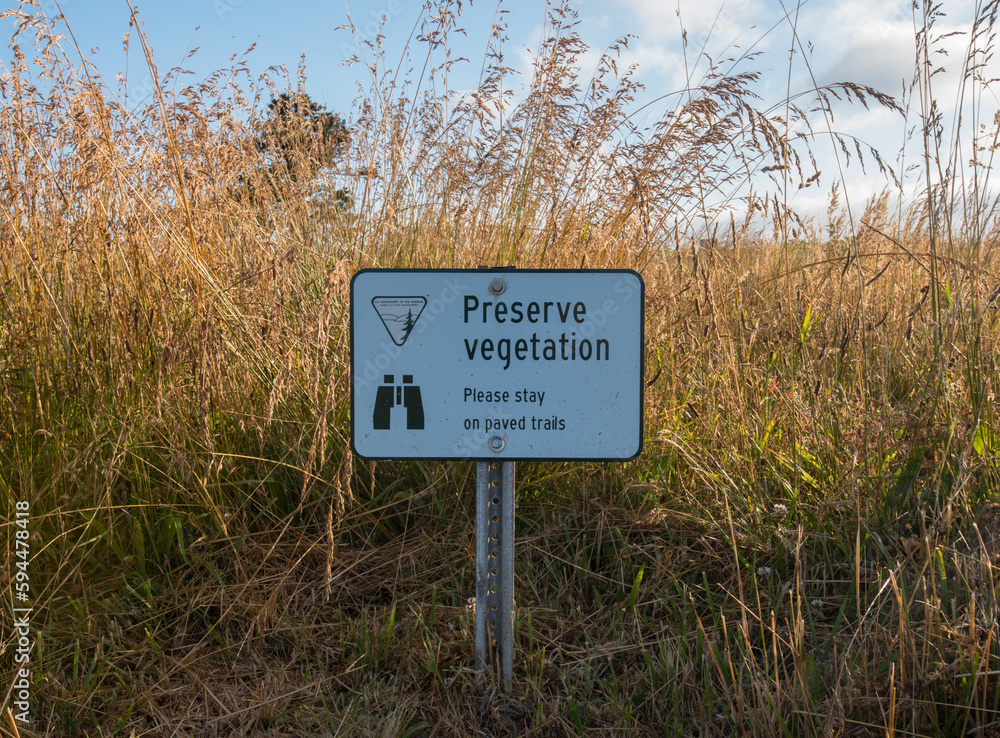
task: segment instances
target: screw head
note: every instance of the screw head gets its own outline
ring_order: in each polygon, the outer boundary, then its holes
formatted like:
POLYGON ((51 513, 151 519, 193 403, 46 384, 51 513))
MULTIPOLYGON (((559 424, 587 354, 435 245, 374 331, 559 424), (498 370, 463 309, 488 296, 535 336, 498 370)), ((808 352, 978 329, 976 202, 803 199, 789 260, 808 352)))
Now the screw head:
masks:
POLYGON ((490 283, 488 287, 489 292, 494 296, 498 296, 506 290, 506 282, 500 278, 495 278, 490 283))
POLYGON ((505 441, 502 437, 494 436, 489 439, 488 444, 488 448, 495 453, 499 453, 504 449, 505 445, 505 441))

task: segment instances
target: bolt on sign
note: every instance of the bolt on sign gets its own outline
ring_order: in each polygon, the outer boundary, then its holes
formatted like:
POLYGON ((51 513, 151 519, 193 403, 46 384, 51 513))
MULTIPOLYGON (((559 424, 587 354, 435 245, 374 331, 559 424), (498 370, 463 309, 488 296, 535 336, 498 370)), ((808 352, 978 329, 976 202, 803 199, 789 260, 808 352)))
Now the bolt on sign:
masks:
POLYGON ((642 445, 642 405, 644 285, 638 273, 627 270, 371 270, 358 271, 351 283, 352 435, 355 454, 367 459, 576 460, 626 461, 639 455, 642 445))

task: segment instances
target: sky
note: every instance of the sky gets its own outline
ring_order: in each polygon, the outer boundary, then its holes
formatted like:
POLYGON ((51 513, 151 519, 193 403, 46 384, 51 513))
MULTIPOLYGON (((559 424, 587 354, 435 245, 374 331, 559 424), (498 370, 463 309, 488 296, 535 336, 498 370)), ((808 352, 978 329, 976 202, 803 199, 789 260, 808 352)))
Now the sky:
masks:
MULTIPOLYGON (((760 55, 740 63, 740 68, 763 73, 757 90, 764 108, 815 85, 847 80, 871 86, 897 97, 903 96, 914 71, 914 20, 909 0, 769 0, 569 0, 579 19, 578 32, 591 49, 582 59, 583 67, 595 64, 600 52, 624 34, 631 37, 622 62, 637 64, 636 79, 646 86, 637 103, 636 123, 652 123, 667 108, 662 96, 682 90, 692 70, 704 69, 706 55, 718 60, 753 53, 760 55), (688 37, 686 52, 682 40, 682 28, 688 37)), ((293 80, 300 61, 304 60, 309 94, 321 104, 350 118, 353 104, 369 81, 366 64, 344 65, 345 60, 382 32, 387 62, 397 66, 408 43, 411 57, 402 64, 417 67, 424 63, 424 51, 416 39, 435 11, 414 0, 288 0, 279 11, 273 0, 132 0, 161 74, 178 65, 193 72, 185 81, 201 79, 255 47, 246 57, 254 76, 269 74, 281 85, 283 66, 293 80)), ((127 0, 35 0, 48 16, 64 13, 78 45, 107 81, 128 70, 129 85, 138 97, 152 86, 133 30, 129 55, 123 52, 123 34, 128 33, 131 12, 127 0)), ((950 53, 937 59, 947 67, 936 79, 936 92, 947 123, 954 118, 961 76, 958 72, 968 40, 977 0, 943 0, 944 17, 937 21, 937 33, 961 32, 937 43, 950 53)), ((449 82, 457 91, 476 87, 498 2, 464 1, 458 23, 466 32, 448 37, 452 56, 469 59, 454 66, 449 82)), ((834 128, 876 146, 890 164, 895 164, 911 120, 882 109, 843 105, 837 107, 834 128)), ((530 78, 532 55, 546 34, 547 3, 543 0, 520 0, 502 3, 508 25, 505 62, 518 69, 525 84, 530 78)), ((795 194, 802 211, 824 211, 830 187, 846 162, 829 150, 819 153, 820 186, 795 194)), ((867 196, 890 183, 872 167, 866 174, 854 164, 842 176, 857 210, 867 196)), ((985 119, 991 120, 998 106, 996 94, 988 89, 980 102, 985 119)), ((991 62, 990 73, 1000 78, 1000 62, 991 62)), ((10 21, 0 31, 9 35, 10 21)), ((9 49, 0 58, 9 61, 9 49)))

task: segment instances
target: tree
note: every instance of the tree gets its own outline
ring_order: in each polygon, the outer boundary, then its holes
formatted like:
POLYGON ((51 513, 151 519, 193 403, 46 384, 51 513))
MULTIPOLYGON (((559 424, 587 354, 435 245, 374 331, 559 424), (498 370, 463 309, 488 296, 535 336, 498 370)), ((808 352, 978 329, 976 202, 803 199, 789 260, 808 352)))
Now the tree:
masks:
POLYGON ((404 328, 403 341, 405 342, 406 338, 408 338, 415 325, 415 321, 413 317, 412 310, 409 310, 407 317, 404 324, 404 328))
MULTIPOLYGON (((260 125, 255 143, 264 160, 264 177, 274 198, 281 200, 282 183, 311 182, 319 176, 322 170, 333 167, 351 138, 346 123, 340 116, 325 109, 315 102, 305 92, 283 93, 268 104, 269 115, 260 125)), ((347 189, 337 189, 333 197, 340 207, 349 207, 351 199, 347 189)), ((248 181, 243 181, 251 196, 255 197, 259 187, 248 181)))

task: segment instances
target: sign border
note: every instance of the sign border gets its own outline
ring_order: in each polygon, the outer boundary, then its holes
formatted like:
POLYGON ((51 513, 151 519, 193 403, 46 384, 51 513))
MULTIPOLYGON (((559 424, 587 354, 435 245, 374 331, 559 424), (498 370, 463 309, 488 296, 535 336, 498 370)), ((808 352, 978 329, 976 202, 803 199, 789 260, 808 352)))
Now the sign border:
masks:
POLYGON ((361 460, 372 461, 473 461, 498 462, 602 462, 607 463, 632 461, 639 457, 644 449, 645 377, 645 283, 640 273, 631 269, 520 269, 512 267, 485 267, 479 268, 367 268, 355 272, 350 281, 349 316, 350 409, 350 447, 353 455, 361 460), (499 273, 509 275, 524 274, 631 274, 638 279, 640 290, 639 310, 640 314, 639 337, 640 349, 638 378, 639 388, 639 422, 638 447, 632 455, 625 457, 569 457, 509 456, 501 454, 460 456, 427 456, 423 455, 383 456, 370 456, 360 453, 356 447, 355 376, 354 368, 355 342, 354 312, 355 306, 355 282, 363 274, 417 273, 417 272, 444 274, 474 274, 480 276, 499 273))

